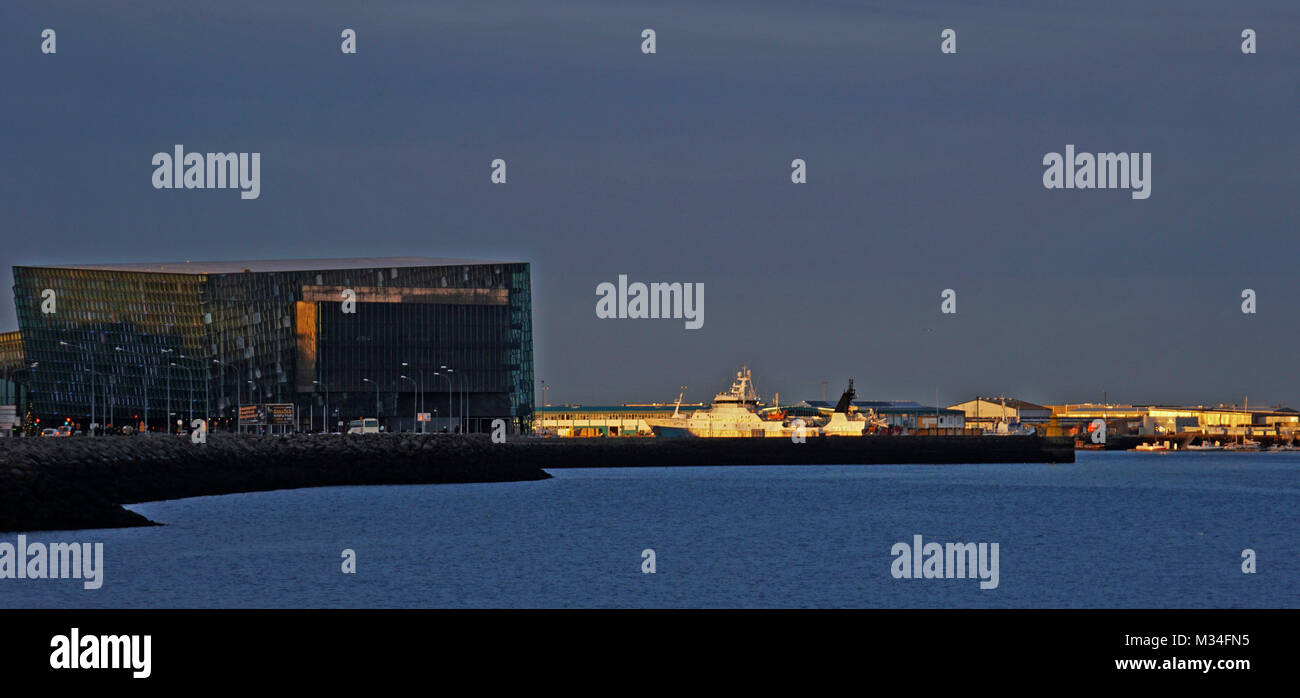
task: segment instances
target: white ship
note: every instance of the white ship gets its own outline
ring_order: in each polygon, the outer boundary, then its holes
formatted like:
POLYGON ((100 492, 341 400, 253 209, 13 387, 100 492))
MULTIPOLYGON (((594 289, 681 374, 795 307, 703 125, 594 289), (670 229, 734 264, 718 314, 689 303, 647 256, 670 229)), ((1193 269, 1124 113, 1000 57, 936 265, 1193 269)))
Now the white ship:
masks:
POLYGON ((709 409, 695 411, 688 416, 679 413, 681 396, 673 415, 666 418, 650 418, 645 420, 657 437, 666 438, 790 438, 801 433, 805 437, 828 436, 862 436, 870 426, 885 427, 885 422, 869 410, 865 415, 850 403, 855 395, 852 380, 834 410, 825 417, 812 418, 806 421, 797 418, 781 421, 765 420, 757 413, 762 404, 753 386, 752 377, 747 367, 742 367, 729 390, 716 395, 709 409))
POLYGON ((819 426, 819 435, 826 436, 862 436, 870 427, 881 428, 888 428, 886 420, 877 416, 874 411, 869 409, 866 413, 862 413, 852 402, 856 395, 853 379, 849 379, 849 387, 844 392, 834 410, 826 417, 826 421, 819 426))
POLYGON ((645 420, 657 436, 667 438, 788 437, 794 429, 779 422, 763 420, 756 412, 757 407, 761 404, 753 387, 751 374, 747 367, 742 367, 729 390, 716 395, 710 408, 706 410, 697 410, 688 416, 680 414, 680 396, 673 416, 666 418, 650 418, 645 420))

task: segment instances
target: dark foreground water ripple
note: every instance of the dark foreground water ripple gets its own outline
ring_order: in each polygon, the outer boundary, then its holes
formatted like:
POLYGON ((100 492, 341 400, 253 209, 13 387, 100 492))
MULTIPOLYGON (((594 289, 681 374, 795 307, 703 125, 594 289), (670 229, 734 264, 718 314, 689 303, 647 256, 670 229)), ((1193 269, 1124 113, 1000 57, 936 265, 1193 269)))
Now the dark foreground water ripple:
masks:
POLYGON ((0 580, 0 607, 1297 607, 1300 601, 1300 454, 1182 454, 1082 453, 1075 465, 1042 465, 758 467, 556 470, 554 480, 530 483, 324 488, 154 502, 131 507, 166 527, 29 534, 30 541, 101 541, 106 545, 104 587, 87 591, 75 580, 0 580), (977 579, 893 579, 890 548, 919 534, 935 542, 998 542, 999 586, 981 591, 977 579), (340 573, 340 552, 347 547, 357 552, 357 575, 340 573), (1247 547, 1257 551, 1257 574, 1242 574, 1240 553, 1247 547), (641 552, 656 550, 657 574, 643 574, 641 552))

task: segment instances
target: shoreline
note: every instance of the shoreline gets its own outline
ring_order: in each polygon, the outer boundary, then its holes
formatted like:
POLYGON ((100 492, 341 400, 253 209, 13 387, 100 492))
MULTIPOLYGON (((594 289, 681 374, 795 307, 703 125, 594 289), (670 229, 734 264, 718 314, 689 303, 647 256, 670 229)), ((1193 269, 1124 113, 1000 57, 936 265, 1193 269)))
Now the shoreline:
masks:
POLYGON ((192 444, 188 438, 168 436, 29 438, 0 441, 0 533, 162 525, 122 506, 192 497, 332 486, 522 482, 552 478, 544 469, 578 468, 779 465, 832 465, 1032 463, 1075 462, 1070 441, 1029 436, 1002 437, 928 436, 840 438, 815 438, 799 445, 784 439, 556 439, 516 438, 497 445, 486 435, 415 434, 244 436, 210 433, 206 444, 192 444))
POLYGON ((501 459, 487 436, 405 435, 334 436, 330 435, 244 436, 210 433, 205 444, 192 444, 188 438, 168 436, 29 438, 0 441, 0 533, 161 525, 121 505, 194 497, 328 486, 537 481, 552 477, 539 468, 501 459))

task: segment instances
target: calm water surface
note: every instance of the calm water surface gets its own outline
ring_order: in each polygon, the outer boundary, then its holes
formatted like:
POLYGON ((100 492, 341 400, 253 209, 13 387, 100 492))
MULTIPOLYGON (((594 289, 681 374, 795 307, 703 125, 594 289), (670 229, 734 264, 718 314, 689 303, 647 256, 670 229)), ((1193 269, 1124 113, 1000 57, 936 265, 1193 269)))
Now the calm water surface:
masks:
POLYGON ((196 498, 136 505, 131 508, 167 526, 142 529, 33 533, 31 541, 102 541, 105 545, 105 585, 91 592, 74 580, 0 580, 0 607, 1291 607, 1300 606, 1300 454, 1181 454, 1081 453, 1075 465, 1039 465, 757 467, 557 470, 553 480, 529 483, 325 488, 196 498), (919 534, 931 542, 999 542, 999 587, 985 592, 974 579, 897 580, 890 573, 892 545, 919 534), (340 551, 356 550, 357 575, 340 573, 340 551), (656 550, 657 574, 641 574, 642 549, 656 550), (1241 552, 1256 550, 1258 573, 1242 574, 1241 552))

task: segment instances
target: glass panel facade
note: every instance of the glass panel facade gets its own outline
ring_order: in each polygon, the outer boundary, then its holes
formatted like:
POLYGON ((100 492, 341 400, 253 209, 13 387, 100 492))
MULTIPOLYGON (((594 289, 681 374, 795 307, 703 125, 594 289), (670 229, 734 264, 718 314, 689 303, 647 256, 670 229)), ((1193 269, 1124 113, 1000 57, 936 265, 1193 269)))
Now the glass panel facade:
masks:
POLYGON ((117 426, 145 422, 156 431, 182 417, 211 415, 214 429, 233 427, 239 404, 291 401, 298 407, 302 429, 311 421, 319 430, 328 408, 330 427, 360 417, 378 417, 388 430, 414 430, 417 407, 447 416, 450 378, 451 414, 474 430, 487 430, 492 419, 503 418, 523 431, 531 424, 533 401, 530 277, 527 263, 474 263, 416 266, 404 265, 309 269, 290 262, 283 271, 256 262, 257 271, 175 273, 106 268, 14 267, 15 296, 24 356, 38 366, 28 370, 32 400, 39 414, 89 423, 93 404, 95 420, 117 426), (52 289, 55 306, 42 308, 52 289))
MULTIPOLYGON (((23 387, 28 380, 27 367, 24 358, 20 332, 12 332, 0 333, 0 405, 14 407, 16 416, 21 417, 25 409, 25 401, 23 395, 23 387)), ((0 424, 0 429, 5 429, 8 425, 0 424)))

